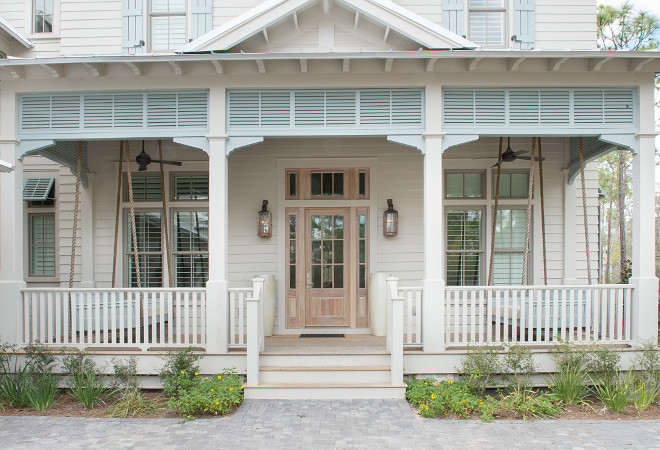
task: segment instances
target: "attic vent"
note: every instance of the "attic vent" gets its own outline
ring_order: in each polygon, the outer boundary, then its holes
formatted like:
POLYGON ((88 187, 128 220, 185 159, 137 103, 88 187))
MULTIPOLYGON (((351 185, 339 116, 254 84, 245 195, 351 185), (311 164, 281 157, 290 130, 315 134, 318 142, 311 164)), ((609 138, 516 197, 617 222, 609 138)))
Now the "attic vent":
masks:
POLYGON ((228 129, 243 133, 247 131, 262 132, 266 130, 280 130, 295 134, 305 134, 306 130, 339 127, 343 130, 358 129, 421 129, 423 125, 423 89, 366 89, 364 90, 287 90, 255 91, 229 91, 228 96, 228 129))
POLYGON ((208 126, 208 92, 178 92, 130 92, 67 94, 26 94, 20 96, 20 131, 24 134, 44 133, 50 136, 54 133, 70 133, 74 131, 105 131, 116 129, 131 129, 136 130, 157 129, 186 130, 197 129, 206 130, 208 126))
POLYGON ((444 125, 448 128, 466 126, 510 125, 521 126, 554 126, 571 125, 583 127, 592 127, 600 125, 629 128, 635 122, 635 91, 631 89, 615 89, 611 88, 595 89, 445 89, 443 93, 444 125))
POLYGON ((55 178, 28 178, 25 182, 23 190, 23 201, 45 201, 50 198, 52 198, 52 189, 54 185, 55 178))

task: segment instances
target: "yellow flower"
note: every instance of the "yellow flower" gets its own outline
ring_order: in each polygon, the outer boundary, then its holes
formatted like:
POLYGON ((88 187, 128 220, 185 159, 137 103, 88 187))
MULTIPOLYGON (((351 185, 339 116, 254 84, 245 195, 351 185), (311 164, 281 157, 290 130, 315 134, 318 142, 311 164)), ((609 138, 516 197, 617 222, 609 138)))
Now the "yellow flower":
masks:
POLYGON ((429 383, 426 382, 423 384, 427 385, 429 383))
POLYGON ((432 394, 431 397, 433 399, 435 399, 435 394, 432 394))
POLYGON ((240 388, 243 389, 244 389, 244 387, 242 384, 240 388))
POLYGON ((214 392, 214 389, 209 390, 212 392, 214 392))
POLYGON ((452 380, 448 380, 448 383, 451 384, 452 384, 452 380))
POLYGON ((437 383, 433 383, 435 384, 433 385, 437 387, 437 383))
POLYGON ((219 405, 219 401, 216 401, 216 405, 219 405))
POLYGON ((195 374, 195 376, 198 376, 199 375, 196 371, 195 374))
POLYGON ((464 400, 461 402, 465 404, 467 402, 464 400))
POLYGON ((480 400, 479 404, 483 404, 483 401, 480 400))
POLYGON ((217 377, 218 381, 219 380, 222 378, 219 374, 217 377))
POLYGON ((531 396, 527 396, 527 399, 531 399, 531 396))
POLYGON ((205 380, 208 380, 208 377, 205 377, 205 380))
POLYGON ((549 394, 549 391, 546 391, 546 394, 549 394))
POLYGON ((179 373, 184 374, 185 372, 183 370, 179 373))
POLYGON ((424 405, 420 404, 420 409, 423 409, 424 407, 424 405))
POLYGON ((229 389, 230 392, 234 390, 233 389, 231 386, 229 389))
POLYGON ((429 408, 427 404, 425 408, 427 411, 429 408))

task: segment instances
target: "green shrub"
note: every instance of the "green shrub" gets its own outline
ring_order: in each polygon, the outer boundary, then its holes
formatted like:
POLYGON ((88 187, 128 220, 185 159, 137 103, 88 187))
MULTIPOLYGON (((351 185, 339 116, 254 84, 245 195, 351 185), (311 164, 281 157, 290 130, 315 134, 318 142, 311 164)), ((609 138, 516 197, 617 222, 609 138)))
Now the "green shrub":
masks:
POLYGON ((500 346, 477 345, 468 345, 467 353, 462 362, 462 367, 458 369, 459 374, 464 378, 466 383, 482 396, 486 388, 494 384, 495 377, 501 374, 504 368, 499 353, 502 349, 500 346))
POLYGON ((575 369, 576 370, 581 370, 585 367, 588 357, 587 353, 585 351, 584 347, 577 346, 575 343, 559 339, 555 345, 551 350, 551 355, 555 363, 556 370, 559 371, 563 368, 575 369))
POLYGON ((406 397, 410 403, 419 405, 422 417, 434 417, 438 415, 444 415, 453 414, 460 418, 467 418, 478 413, 484 421, 491 421, 498 408, 497 401, 490 396, 483 399, 474 392, 470 385, 464 382, 443 381, 439 382, 431 378, 417 379, 413 377, 407 383, 406 397))
POLYGON ((41 411, 51 408, 58 390, 56 377, 51 373, 45 373, 34 374, 32 378, 32 383, 31 388, 27 390, 27 395, 30 406, 37 411, 41 411))
POLYGON ((137 359, 133 356, 128 357, 130 358, 124 359, 112 358, 113 370, 113 387, 124 392, 130 391, 138 388, 137 369, 137 359))
POLYGON ((611 385, 616 384, 619 378, 621 356, 619 351, 614 350, 611 346, 601 345, 595 345, 587 350, 586 362, 585 364, 587 373, 590 373, 594 384, 606 384, 611 385))
POLYGON ((554 416, 560 414, 562 410, 553 397, 547 394, 540 394, 530 389, 515 387, 509 395, 501 400, 501 404, 503 408, 513 413, 515 417, 520 417, 524 419, 533 418, 538 418, 554 416))
POLYGON ((518 345, 508 345, 507 351, 504 355, 504 369, 507 374, 512 376, 512 386, 525 389, 529 387, 531 383, 531 377, 537 370, 533 354, 530 348, 518 345))
POLYGON ((10 406, 25 407, 30 406, 30 402, 28 394, 32 386, 32 376, 27 365, 22 366, 18 364, 17 358, 13 358, 13 368, 10 359, 5 359, 2 363, 7 365, 2 368, 0 376, 0 398, 6 402, 10 406))
POLYGON ((566 364, 559 367, 557 372, 550 377, 549 386, 555 396, 565 405, 573 405, 582 402, 587 393, 587 378, 583 371, 578 367, 570 364, 566 364))
POLYGON ((197 375, 190 380, 189 375, 182 370, 175 385, 179 386, 178 395, 171 397, 169 401, 169 406, 177 409, 188 417, 191 418, 197 415, 210 414, 226 414, 243 401, 243 389, 240 378, 233 369, 212 376, 204 377, 197 375))
POLYGON ((65 371, 68 375, 68 385, 73 396, 86 408, 91 409, 96 405, 104 401, 105 397, 111 396, 114 390, 106 387, 104 379, 93 358, 83 350, 79 350, 74 353, 63 358, 62 363, 65 371))
POLYGON ((33 341, 24 348, 26 356, 26 364, 32 373, 47 374, 52 374, 56 359, 53 353, 51 353, 46 346, 37 341, 33 341))
POLYGON ((639 351, 634 360, 634 367, 638 372, 639 377, 647 384, 660 385, 660 348, 657 343, 651 340, 646 340, 639 343, 639 351))
POLYGON ((594 384, 593 389, 595 396, 610 410, 614 412, 621 412, 629 402, 633 394, 634 384, 634 380, 630 371, 624 378, 618 378, 618 372, 616 378, 612 380, 607 379, 598 384, 594 384))
POLYGON ((634 382, 632 394, 632 400, 636 410, 641 411, 647 410, 650 406, 653 403, 660 393, 660 384, 642 379, 639 378, 634 382))
POLYGON ((144 395, 144 394, 140 389, 134 388, 129 388, 131 389, 124 390, 120 397, 111 407, 108 412, 111 417, 116 418, 139 417, 151 413, 160 409, 158 404, 144 395))
POLYGON ((199 367, 198 363, 204 355, 194 354, 192 346, 187 348, 174 350, 169 348, 167 355, 161 357, 166 361, 160 373, 160 377, 163 382, 164 393, 166 397, 177 397, 180 391, 186 389, 194 384, 195 377, 199 371, 199 367))

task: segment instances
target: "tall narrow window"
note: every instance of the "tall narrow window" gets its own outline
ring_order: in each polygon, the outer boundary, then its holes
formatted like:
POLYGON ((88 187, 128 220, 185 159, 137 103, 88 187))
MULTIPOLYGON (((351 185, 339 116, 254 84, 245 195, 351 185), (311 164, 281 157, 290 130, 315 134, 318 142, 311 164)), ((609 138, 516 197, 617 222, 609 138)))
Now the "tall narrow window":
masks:
POLYGON ((54 0, 33 0, 33 33, 49 33, 53 31, 53 20, 54 0))
POLYGON ((496 285, 512 285, 521 283, 523 263, 523 258, 525 245, 526 213, 526 209, 502 209, 497 211, 497 217, 495 233, 495 242, 493 260, 493 283, 496 285))
POLYGON ((358 213, 358 264, 359 268, 358 277, 358 289, 366 289, 367 281, 367 260, 368 262, 367 253, 368 250, 367 245, 367 217, 366 213, 358 213))
POLYGON ((296 236, 297 232, 296 227, 296 222, 297 216, 292 214, 293 215, 289 215, 289 289, 296 289, 296 274, 297 252, 297 245, 296 236))
POLYGON ((505 0, 469 0, 469 39, 478 44, 488 47, 505 47, 506 14, 506 5, 505 0))
POLYGON ((208 211, 178 211, 174 215, 175 238, 174 265, 177 287, 204 287, 208 279, 208 240, 209 232, 208 211))
POLYGON ((150 24, 151 28, 151 49, 155 51, 167 51, 172 50, 186 43, 186 0, 151 0, 150 24))
POLYGON ((480 284, 482 260, 483 256, 482 239, 482 210, 447 210, 447 237, 446 241, 447 249, 446 259, 447 273, 447 286, 474 286, 480 284))
MULTIPOLYGON (((135 217, 137 244, 137 251, 139 264, 141 287, 161 287, 163 283, 162 229, 161 212, 136 212, 135 217)), ((130 282, 130 287, 137 287, 137 272, 135 269, 131 221, 130 215, 127 213, 126 228, 126 265, 130 282)))
POLYGON ((45 214, 29 214, 30 238, 30 276, 55 276, 55 222, 53 213, 45 214))

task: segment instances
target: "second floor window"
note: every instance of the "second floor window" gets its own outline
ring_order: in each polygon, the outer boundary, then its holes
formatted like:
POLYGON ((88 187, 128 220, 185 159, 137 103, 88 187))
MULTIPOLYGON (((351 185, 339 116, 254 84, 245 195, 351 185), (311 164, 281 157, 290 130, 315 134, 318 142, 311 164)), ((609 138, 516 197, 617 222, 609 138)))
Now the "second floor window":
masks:
POLYGON ((54 0, 33 0, 33 33, 49 33, 53 31, 53 18, 54 0))
POLYGON ((186 0, 151 0, 150 20, 151 40, 151 51, 167 51, 172 50, 186 43, 186 0))
POLYGON ((505 0, 469 0, 469 36, 470 40, 485 47, 505 47, 506 12, 505 0))

